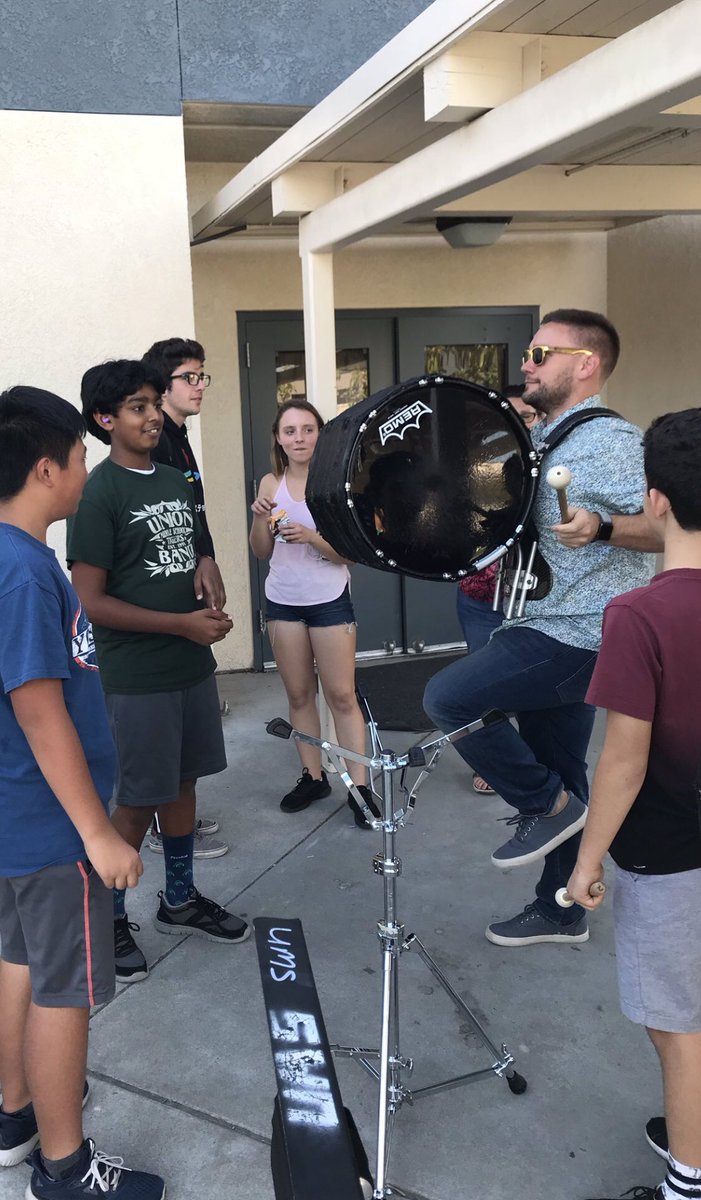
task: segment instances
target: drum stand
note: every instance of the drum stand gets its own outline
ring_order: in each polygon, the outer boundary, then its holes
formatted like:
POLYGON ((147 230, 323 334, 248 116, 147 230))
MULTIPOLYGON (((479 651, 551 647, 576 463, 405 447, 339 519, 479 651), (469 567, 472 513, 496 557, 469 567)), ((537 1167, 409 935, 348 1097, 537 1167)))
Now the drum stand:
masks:
POLYGON ((420 741, 400 756, 383 748, 376 724, 363 693, 357 692, 370 732, 373 753, 370 758, 301 733, 280 717, 267 724, 267 733, 286 739, 292 738, 320 748, 331 760, 373 829, 382 833, 382 850, 373 857, 373 871, 384 880, 384 913, 377 925, 382 957, 382 1001, 380 1049, 332 1045, 335 1055, 354 1059, 379 1085, 375 1184, 372 1200, 406 1194, 386 1181, 395 1116, 403 1104, 493 1075, 505 1078, 510 1090, 517 1095, 526 1091, 527 1081, 513 1069, 513 1058, 504 1043, 497 1049, 476 1017, 449 982, 414 932, 406 937, 397 912, 397 880, 402 871, 402 862, 395 854, 395 836, 414 807, 417 792, 448 744, 507 717, 496 709, 460 729, 429 742, 420 741), (411 1091, 402 1079, 413 1071, 413 1060, 401 1055, 399 1016, 399 963, 402 952, 414 949, 489 1053, 492 1065, 411 1091), (351 760, 367 766, 370 772, 381 772, 382 817, 375 818, 350 778, 344 760, 351 760), (395 810, 394 774, 400 770, 400 786, 405 802, 395 810), (407 768, 422 768, 411 790, 405 782, 407 768))

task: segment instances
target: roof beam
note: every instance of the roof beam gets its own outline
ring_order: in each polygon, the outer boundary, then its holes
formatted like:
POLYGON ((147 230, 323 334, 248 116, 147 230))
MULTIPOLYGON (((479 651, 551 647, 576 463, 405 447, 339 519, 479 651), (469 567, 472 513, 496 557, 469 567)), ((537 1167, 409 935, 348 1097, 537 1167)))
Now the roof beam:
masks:
POLYGON ((593 166, 568 178, 562 166, 539 166, 432 210, 430 214, 476 216, 502 214, 529 219, 570 216, 601 216, 646 217, 663 213, 701 213, 701 167, 637 166, 593 166))
POLYGON ((701 83, 701 0, 682 0, 678 4, 458 130, 303 218, 300 224, 300 252, 330 251, 408 220, 432 204, 448 203, 538 164, 555 155, 574 154, 584 146, 624 128, 648 114, 684 102, 698 94, 701 83))
POLYGON ((299 163, 272 181, 271 193, 273 217, 288 218, 302 216, 380 173, 385 169, 386 164, 364 163, 299 163))
POLYGON ((467 35, 423 69, 425 120, 435 122, 461 122, 472 119, 516 96, 522 91, 607 43, 608 39, 598 38, 554 36, 533 37, 529 35, 476 31, 467 35))

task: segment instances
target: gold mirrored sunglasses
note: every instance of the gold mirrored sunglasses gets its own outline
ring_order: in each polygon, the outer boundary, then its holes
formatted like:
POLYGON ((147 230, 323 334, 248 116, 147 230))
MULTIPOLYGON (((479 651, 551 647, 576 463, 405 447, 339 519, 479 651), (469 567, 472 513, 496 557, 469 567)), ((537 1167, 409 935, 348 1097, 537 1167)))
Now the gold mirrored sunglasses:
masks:
POLYGON ((588 349, 573 348, 565 347, 553 347, 542 345, 535 345, 524 350, 522 354, 522 365, 531 360, 537 366, 542 364, 548 354, 555 354, 578 355, 592 356, 594 352, 588 349))

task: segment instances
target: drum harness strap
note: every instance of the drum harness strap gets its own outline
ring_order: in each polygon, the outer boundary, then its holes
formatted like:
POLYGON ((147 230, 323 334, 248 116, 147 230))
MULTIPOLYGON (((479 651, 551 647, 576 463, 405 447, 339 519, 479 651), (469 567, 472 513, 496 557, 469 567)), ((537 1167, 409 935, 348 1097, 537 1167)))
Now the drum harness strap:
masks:
MULTIPOLYGON (((508 600, 505 610, 507 617, 523 615, 526 599, 539 600, 547 596, 552 587, 552 574, 548 563, 538 549, 539 534, 532 520, 527 523, 521 541, 531 542, 526 567, 520 542, 516 544, 502 562, 501 579, 496 591, 494 607, 499 608, 502 593, 508 600)), ((578 427, 594 419, 603 418, 625 419, 618 412, 604 407, 592 407, 564 419, 550 437, 538 445, 538 465, 541 466, 544 458, 555 449, 578 427)))

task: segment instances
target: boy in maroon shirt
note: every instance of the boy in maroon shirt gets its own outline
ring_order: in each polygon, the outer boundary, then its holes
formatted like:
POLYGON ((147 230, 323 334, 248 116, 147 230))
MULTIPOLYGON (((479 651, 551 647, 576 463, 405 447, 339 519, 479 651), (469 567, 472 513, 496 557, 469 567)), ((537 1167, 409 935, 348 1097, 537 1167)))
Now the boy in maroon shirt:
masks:
POLYGON ((698 915, 701 910, 701 509, 701 408, 659 417, 645 433, 646 515, 664 536, 664 568, 648 585, 613 599, 605 609, 602 647, 586 700, 608 710, 605 743, 593 783, 591 803, 577 862, 567 888, 574 900, 592 911, 603 899, 590 897, 590 886, 604 878, 602 859, 608 850, 616 865, 614 917, 621 1011, 635 1022, 644 1025, 661 1061, 669 1150, 667 1175, 659 1187, 636 1190, 642 1200, 678 1200, 701 1196, 701 939, 698 915))

